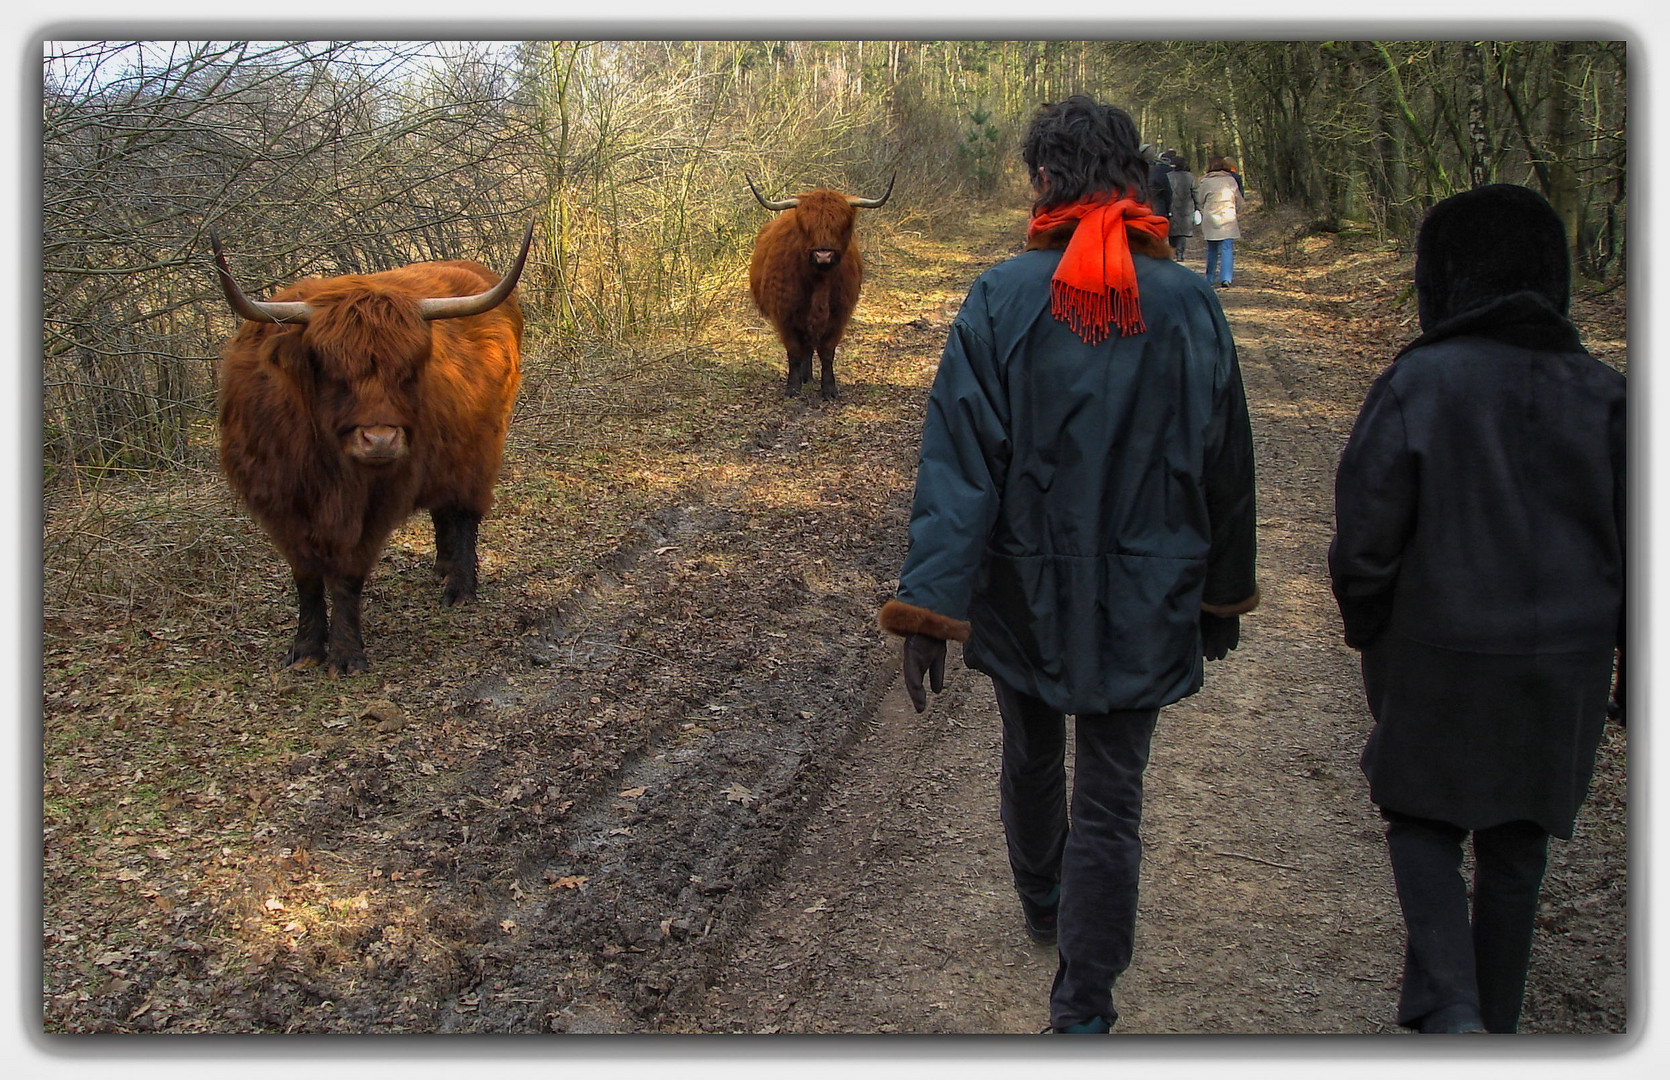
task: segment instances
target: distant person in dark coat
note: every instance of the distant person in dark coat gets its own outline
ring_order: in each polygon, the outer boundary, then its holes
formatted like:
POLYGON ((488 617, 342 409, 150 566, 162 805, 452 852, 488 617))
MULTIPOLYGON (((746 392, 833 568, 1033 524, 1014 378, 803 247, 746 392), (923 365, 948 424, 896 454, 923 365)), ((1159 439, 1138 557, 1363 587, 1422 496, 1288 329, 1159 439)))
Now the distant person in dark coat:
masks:
POLYGON ((1107 1032, 1116 1019, 1112 987, 1131 960, 1137 910, 1143 777, 1160 708, 1201 689, 1205 665, 1238 645, 1239 616, 1256 606, 1253 441, 1236 349, 1215 292, 1169 256, 1167 220, 1151 212, 1135 126, 1125 111, 1078 96, 1038 111, 1022 149, 1036 197, 1025 251, 988 270, 974 283, 951 327, 927 405, 906 556, 897 595, 879 613, 882 627, 903 637, 904 686, 918 712, 943 685, 947 640, 964 641, 965 664, 992 677, 1004 734, 999 799, 1011 869, 1027 931, 1037 943, 1056 943, 1059 964, 1050 998, 1050 1030, 1063 1033, 1107 1032), (1076 715, 1070 827, 1065 762, 1068 712, 1076 715))
POLYGON ((1200 208, 1196 193, 1197 182, 1185 159, 1179 156, 1172 160, 1172 169, 1167 178, 1170 188, 1169 239, 1176 261, 1184 261, 1188 239, 1199 232, 1198 213, 1200 208))
POLYGON ((1169 150, 1160 153, 1149 169, 1148 184, 1148 201, 1152 212, 1161 217, 1169 217, 1171 202, 1171 188, 1168 177, 1172 169, 1172 158, 1175 152, 1169 150))
POLYGON ((1562 222, 1540 195, 1515 185, 1490 185, 1446 199, 1430 211, 1417 238, 1415 280, 1422 333, 1373 384, 1339 464, 1330 570, 1349 645, 1361 650, 1366 696, 1375 721, 1362 760, 1371 795, 1386 820, 1389 855, 1408 932, 1398 1023, 1424 1032, 1516 1031, 1549 835, 1568 840, 1588 787, 1612 689, 1621 719, 1623 678, 1613 688, 1614 654, 1622 649, 1625 594, 1625 377, 1587 354, 1569 318, 1569 260, 1562 222), (1471 907, 1459 869, 1469 833, 1476 863, 1471 907))

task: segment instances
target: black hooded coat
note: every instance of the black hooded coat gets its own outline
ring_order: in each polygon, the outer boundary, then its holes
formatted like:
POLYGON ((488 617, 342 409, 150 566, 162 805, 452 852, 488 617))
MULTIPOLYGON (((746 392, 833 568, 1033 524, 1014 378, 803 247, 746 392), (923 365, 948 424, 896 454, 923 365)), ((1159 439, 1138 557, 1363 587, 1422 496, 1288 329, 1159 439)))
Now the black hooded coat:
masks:
POLYGON ((1567 839, 1587 791, 1606 713, 1615 649, 1623 646, 1625 564, 1626 392, 1624 375, 1589 356, 1568 318, 1569 266, 1561 223, 1541 197, 1513 185, 1493 185, 1450 198, 1433 209, 1418 237, 1415 276, 1423 334, 1373 383, 1340 462, 1336 480, 1336 529, 1328 562, 1349 645, 1362 650, 1366 694, 1376 722, 1361 760, 1375 803, 1385 808, 1474 830, 1515 820, 1531 820, 1567 839))

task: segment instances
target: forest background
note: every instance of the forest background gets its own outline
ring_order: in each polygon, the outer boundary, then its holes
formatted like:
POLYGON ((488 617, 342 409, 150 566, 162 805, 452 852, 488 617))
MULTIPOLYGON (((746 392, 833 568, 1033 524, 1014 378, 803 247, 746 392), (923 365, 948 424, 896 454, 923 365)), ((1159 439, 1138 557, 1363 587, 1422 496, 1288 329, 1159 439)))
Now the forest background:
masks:
POLYGON ((204 263, 210 230, 225 236, 247 289, 257 293, 302 275, 358 272, 421 259, 471 257, 501 265, 531 216, 540 242, 520 289, 543 370, 530 370, 517 427, 532 438, 562 440, 588 411, 633 408, 615 388, 625 373, 668 363, 687 371, 703 340, 735 317, 758 212, 744 176, 773 197, 821 184, 874 195, 896 174, 907 209, 874 225, 908 229, 1019 183, 1018 142, 1036 105, 1082 90, 1128 106, 1148 140, 1179 149, 1200 173, 1209 155, 1231 155, 1267 207, 1300 206, 1326 229, 1357 221, 1391 237, 1409 237, 1426 206, 1460 189, 1500 180, 1540 189, 1565 218, 1578 271, 1599 282, 1623 275, 1628 234, 1626 45, 1622 42, 1334 41, 777 41, 430 43, 49 43, 44 52, 42 118, 43 463, 48 609, 159 600, 173 590, 112 548, 104 519, 135 502, 100 497, 106 490, 213 473, 210 432, 216 351, 235 326, 204 263))

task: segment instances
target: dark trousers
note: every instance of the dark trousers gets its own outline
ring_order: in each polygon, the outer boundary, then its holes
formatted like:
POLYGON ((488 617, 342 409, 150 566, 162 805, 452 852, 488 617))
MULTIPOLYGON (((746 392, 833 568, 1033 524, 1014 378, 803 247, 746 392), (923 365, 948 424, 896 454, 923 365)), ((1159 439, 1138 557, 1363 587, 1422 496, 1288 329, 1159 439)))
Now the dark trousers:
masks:
POLYGON ((1117 1017, 1111 990, 1117 978, 1130 964, 1135 930, 1141 851, 1139 832, 1143 776, 1159 711, 1148 710, 1079 715, 1075 725, 1075 765, 1069 825, 1065 764, 1065 714, 994 679, 1003 732, 1000 808, 1016 889, 1031 900, 1043 903, 1058 884, 1058 966, 1050 1001, 1050 1023, 1058 1028, 1103 1016, 1111 1024, 1117 1017))
POLYGON ((1382 809, 1391 864, 1408 933, 1398 1023, 1420 1029, 1423 1020, 1442 1010, 1475 1008, 1488 1032, 1513 1033, 1517 1028, 1530 956, 1540 884, 1545 870, 1548 833, 1533 822, 1517 821, 1478 830, 1472 834, 1475 868, 1470 912, 1467 885, 1460 872, 1467 830, 1444 822, 1408 816, 1382 809))

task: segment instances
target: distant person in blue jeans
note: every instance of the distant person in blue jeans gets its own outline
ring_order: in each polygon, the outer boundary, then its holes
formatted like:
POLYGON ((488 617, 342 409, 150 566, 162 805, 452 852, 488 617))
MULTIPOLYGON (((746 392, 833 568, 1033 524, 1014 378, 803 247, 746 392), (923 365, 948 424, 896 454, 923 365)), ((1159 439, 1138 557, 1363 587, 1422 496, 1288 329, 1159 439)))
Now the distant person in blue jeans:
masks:
POLYGON ((1219 156, 1210 159, 1207 173, 1198 181, 1197 196, 1202 215, 1201 234, 1206 243, 1206 279, 1219 288, 1229 287, 1233 280, 1233 241, 1241 236, 1239 221, 1246 208, 1238 178, 1226 158, 1219 156))

